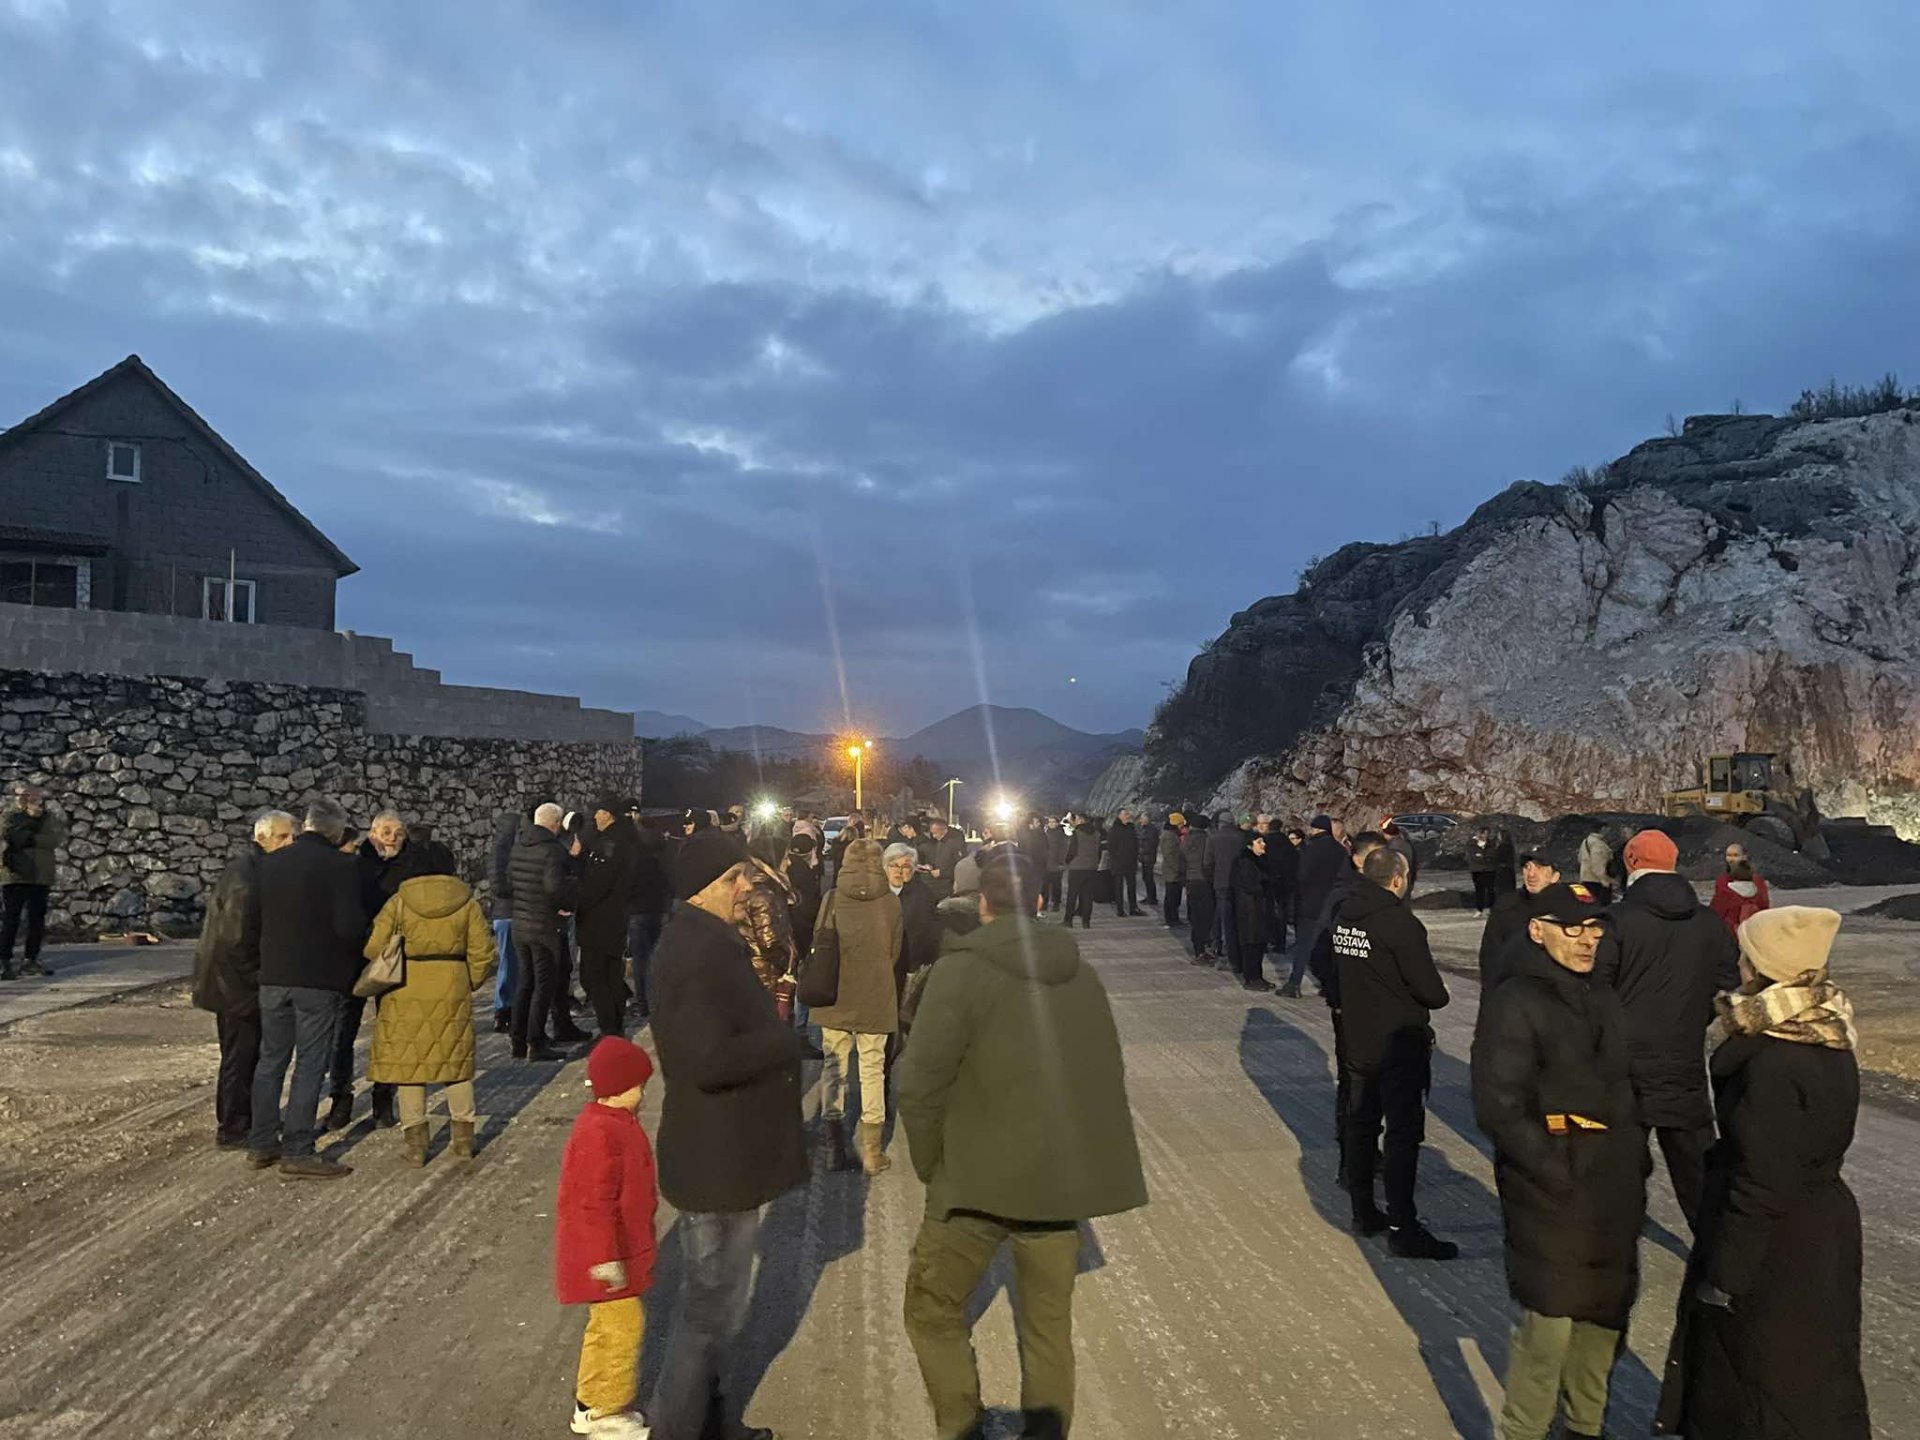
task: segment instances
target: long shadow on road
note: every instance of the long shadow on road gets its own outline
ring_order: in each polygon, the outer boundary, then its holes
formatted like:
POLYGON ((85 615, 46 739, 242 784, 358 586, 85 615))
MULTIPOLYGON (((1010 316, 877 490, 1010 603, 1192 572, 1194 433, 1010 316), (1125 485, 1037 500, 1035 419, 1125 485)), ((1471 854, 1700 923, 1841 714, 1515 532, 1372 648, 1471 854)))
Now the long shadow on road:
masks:
MULTIPOLYGON (((1443 1264, 1392 1257, 1381 1238, 1357 1242, 1381 1287, 1416 1338, 1421 1358, 1458 1435, 1468 1440, 1488 1440, 1496 1425, 1468 1360, 1468 1345, 1477 1347, 1496 1380, 1505 1374, 1513 1309, 1505 1286, 1501 1218, 1497 1199, 1481 1182, 1450 1164, 1442 1153, 1430 1147, 1422 1149, 1418 1192, 1424 1214, 1437 1233, 1461 1243, 1461 1259, 1443 1264)), ((1333 1113, 1333 1082, 1326 1053, 1312 1036, 1263 1008, 1248 1009, 1239 1047, 1243 1070, 1298 1142, 1303 1185, 1321 1221, 1345 1234, 1350 1228, 1349 1195, 1337 1185, 1338 1146, 1333 1113)), ((1625 1433, 1646 1433, 1659 1390, 1652 1372, 1629 1351, 1615 1369, 1609 1418, 1625 1433)), ((1458 1113, 1466 1066, 1435 1051, 1434 1114, 1479 1144, 1470 1116, 1458 1113)))

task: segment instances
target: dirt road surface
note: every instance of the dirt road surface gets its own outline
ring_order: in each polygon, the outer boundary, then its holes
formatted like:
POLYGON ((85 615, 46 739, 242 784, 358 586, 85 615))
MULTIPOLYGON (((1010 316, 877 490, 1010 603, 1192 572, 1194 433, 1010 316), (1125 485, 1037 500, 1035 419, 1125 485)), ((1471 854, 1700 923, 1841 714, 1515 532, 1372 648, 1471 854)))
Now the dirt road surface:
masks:
MULTIPOLYGON (((512 1067, 500 1037, 482 1037, 483 1153, 463 1172, 438 1153, 424 1173, 401 1166, 396 1135, 358 1123, 337 1145, 357 1173, 340 1183, 288 1182, 211 1148, 212 1023, 174 989, 19 1022, 0 1044, 0 1437, 427 1437, 564 1436, 581 1318, 551 1300, 551 1201, 565 1129, 584 1097, 582 1069, 512 1067)), ((1490 1436, 1510 1323, 1490 1165, 1471 1123, 1465 1064, 1477 987, 1453 977, 1454 1005, 1443 1013, 1421 1193, 1429 1224, 1464 1247, 1452 1266, 1400 1261, 1346 1233, 1334 1174, 1329 1033, 1320 1003, 1248 997, 1221 976, 1185 965, 1164 927, 1100 915, 1085 947, 1113 994, 1127 1046, 1131 1094, 1154 1202, 1146 1211, 1089 1226, 1076 1314, 1081 1440, 1173 1434, 1233 1439, 1490 1436)), ((788 1437, 921 1436, 932 1427, 898 1315, 921 1194, 898 1138, 889 1175, 822 1174, 769 1211, 751 1329, 736 1366, 752 1418, 788 1437)), ((1869 1108, 1847 1168, 1867 1223, 1866 1366, 1880 1437, 1920 1437, 1920 1124, 1869 1108)), ((1684 1226, 1658 1171, 1631 1351, 1618 1372, 1610 1433, 1645 1434, 1681 1274, 1684 1226)), ((1018 1391, 1004 1272, 993 1277, 978 1338, 989 1403, 1014 1405, 1018 1391)), ((679 1266, 668 1234, 650 1316, 649 1375, 679 1266)))

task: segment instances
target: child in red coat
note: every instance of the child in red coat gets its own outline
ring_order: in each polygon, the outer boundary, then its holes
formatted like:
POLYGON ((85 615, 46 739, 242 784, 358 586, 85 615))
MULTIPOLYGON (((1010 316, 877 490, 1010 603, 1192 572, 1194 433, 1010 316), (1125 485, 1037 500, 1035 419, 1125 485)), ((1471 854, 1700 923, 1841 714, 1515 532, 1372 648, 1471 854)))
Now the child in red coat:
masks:
POLYGON ((655 1256, 656 1169, 650 1142, 636 1115, 653 1066, 647 1053, 621 1037, 600 1039, 588 1059, 588 1077, 594 1096, 575 1120, 563 1157, 555 1217, 556 1291, 561 1304, 590 1306, 578 1370, 573 1433, 621 1440, 646 1440, 648 1429, 636 1411, 638 1358, 644 1331, 643 1296, 650 1287, 655 1256))

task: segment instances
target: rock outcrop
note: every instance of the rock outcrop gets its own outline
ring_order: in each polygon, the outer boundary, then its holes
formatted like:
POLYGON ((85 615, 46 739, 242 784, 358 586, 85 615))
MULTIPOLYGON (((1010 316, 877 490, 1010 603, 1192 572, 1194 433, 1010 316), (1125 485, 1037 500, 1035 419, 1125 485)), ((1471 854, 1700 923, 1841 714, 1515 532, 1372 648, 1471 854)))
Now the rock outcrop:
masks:
POLYGON ((1386 545, 1351 545, 1312 568, 1295 594, 1259 601, 1198 657, 1147 738, 1150 784, 1165 799, 1210 793, 1235 808, 1491 811, 1540 816, 1587 810, 1657 808, 1662 791, 1692 782, 1704 754, 1740 749, 1777 751, 1828 814, 1861 815, 1920 835, 1920 415, 1903 410, 1862 418, 1799 423, 1763 416, 1692 417, 1680 436, 1645 443, 1578 486, 1520 483, 1486 504, 1454 532, 1386 545))

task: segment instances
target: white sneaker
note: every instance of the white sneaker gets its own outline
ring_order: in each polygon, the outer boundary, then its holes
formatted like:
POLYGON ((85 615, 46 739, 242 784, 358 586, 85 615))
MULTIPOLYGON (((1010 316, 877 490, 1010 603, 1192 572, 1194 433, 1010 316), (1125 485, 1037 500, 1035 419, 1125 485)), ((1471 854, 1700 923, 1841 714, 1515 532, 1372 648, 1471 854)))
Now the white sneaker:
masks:
POLYGON ((629 1411, 610 1414, 588 1422, 588 1428, 584 1433, 599 1440, 648 1440, 652 1432, 639 1413, 629 1411))
POLYGON ((587 1435, 591 1433, 592 1418, 590 1409, 576 1402, 570 1424, 571 1432, 576 1435, 587 1435))

